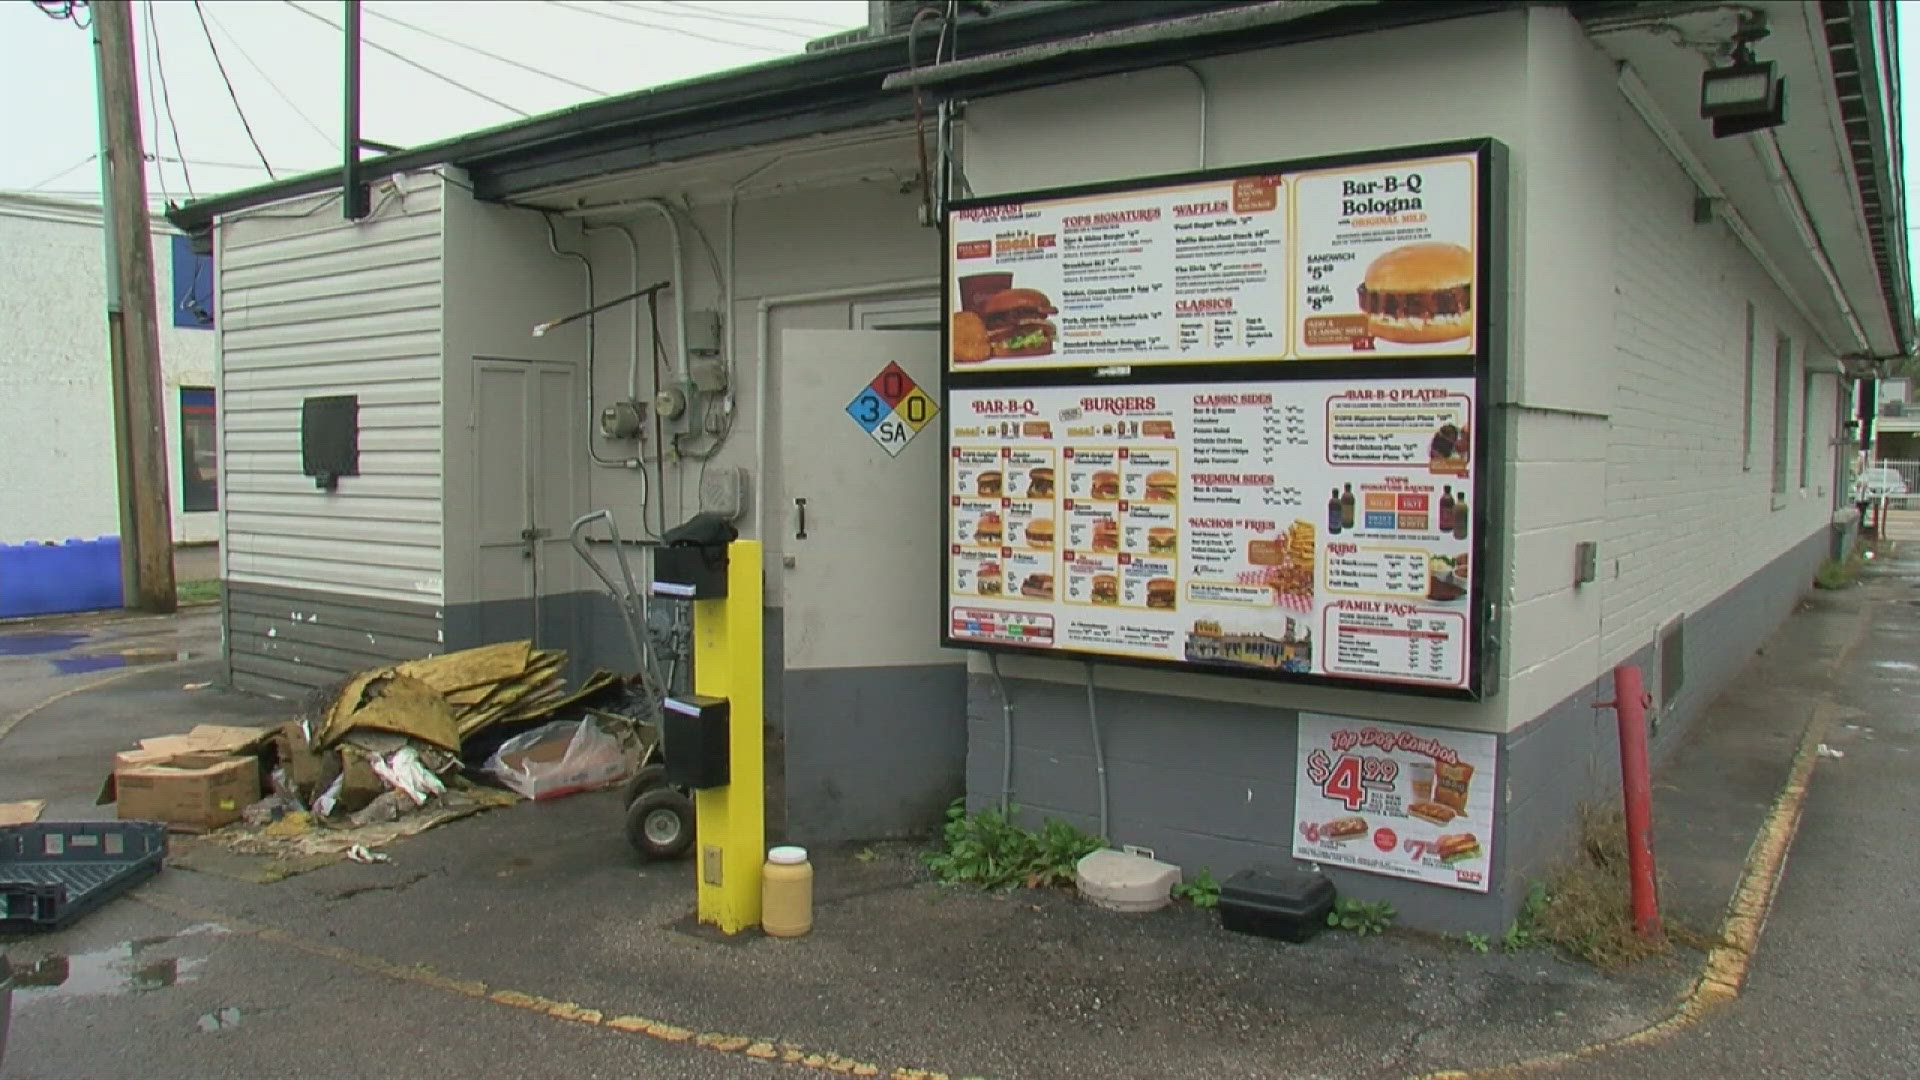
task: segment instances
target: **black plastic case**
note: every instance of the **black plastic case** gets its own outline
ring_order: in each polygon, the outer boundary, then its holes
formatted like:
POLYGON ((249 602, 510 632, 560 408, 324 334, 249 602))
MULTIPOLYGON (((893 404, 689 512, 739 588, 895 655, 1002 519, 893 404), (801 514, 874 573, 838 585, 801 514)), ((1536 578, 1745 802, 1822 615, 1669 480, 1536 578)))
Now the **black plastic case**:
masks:
POLYGON ((1305 942, 1323 930, 1337 894, 1333 884, 1323 876, 1309 872, 1254 867, 1232 875, 1222 885, 1218 905, 1222 926, 1227 930, 1258 935, 1297 943, 1305 942))

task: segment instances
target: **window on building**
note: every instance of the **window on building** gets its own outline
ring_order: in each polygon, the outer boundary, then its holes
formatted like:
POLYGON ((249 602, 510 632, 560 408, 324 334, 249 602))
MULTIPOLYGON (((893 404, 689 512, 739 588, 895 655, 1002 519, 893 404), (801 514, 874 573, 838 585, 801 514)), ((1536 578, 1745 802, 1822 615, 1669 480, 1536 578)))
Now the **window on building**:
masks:
POLYGON ((1745 359, 1742 426, 1742 469, 1750 471, 1753 466, 1754 418, 1756 379, 1756 312, 1753 303, 1747 302, 1745 310, 1745 359))
POLYGON ((215 390, 208 387, 181 387, 179 392, 181 473, 180 508, 183 512, 210 512, 218 509, 215 390))
POLYGON ((171 274, 172 286, 169 297, 173 326, 185 328, 210 329, 214 326, 213 283, 213 262, 211 253, 195 253, 192 237, 174 234, 171 238, 171 274))
POLYGON ((1803 491, 1810 486, 1811 475, 1812 420, 1813 416, 1812 401, 1815 373, 1810 370, 1803 370, 1801 385, 1801 419, 1798 487, 1803 491))
POLYGON ((1790 457, 1789 425, 1791 416, 1793 363, 1792 356, 1792 341, 1782 334, 1776 340, 1776 350, 1774 363, 1773 404, 1772 493, 1782 495, 1786 492, 1790 457))

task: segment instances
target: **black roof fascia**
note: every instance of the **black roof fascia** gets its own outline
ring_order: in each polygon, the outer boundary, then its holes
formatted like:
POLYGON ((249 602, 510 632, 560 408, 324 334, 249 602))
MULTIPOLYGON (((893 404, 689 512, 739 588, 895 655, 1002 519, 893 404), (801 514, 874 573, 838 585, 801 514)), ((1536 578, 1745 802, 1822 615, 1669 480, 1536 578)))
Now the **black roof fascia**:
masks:
MULTIPOLYGON (((890 36, 592 102, 363 161, 360 175, 369 180, 446 163, 472 171, 477 194, 499 201, 543 187, 664 160, 659 149, 685 138, 684 153, 710 153, 749 145, 772 129, 791 137, 848 125, 846 107, 863 99, 897 101, 880 83, 906 59, 906 37, 890 36), (569 171, 568 161, 592 161, 589 172, 569 171), (630 166, 619 150, 641 144, 630 166), (730 142, 719 133, 722 128, 747 141, 730 142), (809 121, 834 125, 824 129, 807 127, 809 121)), ((1001 51, 1052 39, 1245 4, 1250 0, 1083 0, 961 23, 956 40, 958 57, 1001 51)), ((167 218, 185 232, 204 231, 216 216, 284 199, 338 188, 340 170, 333 168, 191 202, 168 211, 167 218)))
MULTIPOLYGON (((1010 57, 1008 65, 953 76, 924 86, 927 93, 952 98, 1014 91, 1179 63, 1199 58, 1468 17, 1525 7, 1531 0, 1384 0, 1376 3, 1355 3, 1312 11, 1298 16, 1212 32, 1181 32, 1171 24, 1165 37, 1131 35, 1134 39, 1110 44, 1092 40, 1075 49, 1077 43, 1063 42, 1059 51, 1030 58, 1010 57)), ((1181 13, 1187 17, 1204 13, 1195 8, 1181 13)), ((1097 39, 1098 30, 1079 36, 1097 39)))

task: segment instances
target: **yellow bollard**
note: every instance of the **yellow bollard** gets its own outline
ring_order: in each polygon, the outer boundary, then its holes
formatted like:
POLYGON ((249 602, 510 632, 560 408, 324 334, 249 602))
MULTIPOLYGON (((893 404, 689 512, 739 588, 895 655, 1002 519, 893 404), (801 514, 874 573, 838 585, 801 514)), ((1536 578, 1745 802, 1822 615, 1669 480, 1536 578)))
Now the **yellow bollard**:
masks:
POLYGON ((736 541, 728 545, 728 595, 722 599, 693 601, 695 693, 729 701, 729 785, 695 792, 697 919, 729 935, 761 924, 761 873, 764 844, 763 688, 762 683, 763 625, 762 551, 758 541, 736 541))

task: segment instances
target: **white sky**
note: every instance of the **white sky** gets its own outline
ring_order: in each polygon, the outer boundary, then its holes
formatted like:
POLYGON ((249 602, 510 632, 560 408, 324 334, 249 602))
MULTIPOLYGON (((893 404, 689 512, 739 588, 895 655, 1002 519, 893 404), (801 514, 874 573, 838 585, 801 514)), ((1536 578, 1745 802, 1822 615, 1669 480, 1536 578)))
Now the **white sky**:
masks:
MULTIPOLYGON (((865 0, 724 0, 635 2, 495 0, 371 0, 363 4, 362 136, 410 147, 519 119, 514 112, 426 75, 376 48, 381 45, 531 115, 603 96, 469 51, 381 18, 392 17, 608 94, 655 86, 799 52, 807 39, 865 25, 865 0)), ((151 194, 185 202, 188 175, 200 196, 266 181, 208 47, 208 29, 267 160, 281 176, 338 166, 342 100, 340 34, 297 8, 340 23, 343 5, 336 0, 204 0, 207 31, 189 0, 137 0, 134 14, 146 152, 189 160, 149 166, 151 194), (160 87, 148 66, 147 14, 150 9, 180 148, 163 106, 155 123, 160 87)), ((0 99, 12 104, 0 116, 0 189, 98 198, 97 131, 90 35, 69 22, 51 20, 29 2, 0 2, 0 99)))

